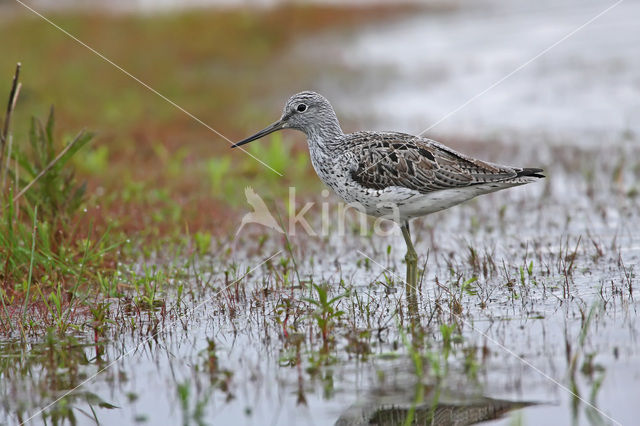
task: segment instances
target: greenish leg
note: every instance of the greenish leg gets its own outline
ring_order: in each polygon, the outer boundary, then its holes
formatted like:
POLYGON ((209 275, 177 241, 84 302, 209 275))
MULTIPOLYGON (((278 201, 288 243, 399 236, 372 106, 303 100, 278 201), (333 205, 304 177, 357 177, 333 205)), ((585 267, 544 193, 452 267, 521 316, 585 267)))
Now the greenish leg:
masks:
POLYGON ((406 267, 407 265, 406 280, 407 285, 410 291, 416 292, 417 284, 417 265, 418 257, 416 252, 413 246, 411 239, 409 227, 409 223, 410 222, 406 221, 401 225, 401 229, 407 246, 407 253, 405 257, 406 267))

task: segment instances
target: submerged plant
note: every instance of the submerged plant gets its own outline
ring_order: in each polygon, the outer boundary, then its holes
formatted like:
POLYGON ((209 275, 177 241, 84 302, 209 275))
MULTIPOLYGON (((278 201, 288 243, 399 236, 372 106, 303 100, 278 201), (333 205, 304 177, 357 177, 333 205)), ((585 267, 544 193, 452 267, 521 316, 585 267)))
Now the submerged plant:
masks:
POLYGON ((321 333, 323 342, 323 350, 327 351, 329 347, 329 343, 331 338, 330 334, 335 325, 337 320, 344 314, 344 311, 338 310, 337 305, 339 300, 347 296, 346 292, 330 299, 328 295, 328 286, 323 286, 313 283, 312 287, 315 291, 317 298, 305 298, 304 300, 316 308, 312 314, 314 320, 321 333))

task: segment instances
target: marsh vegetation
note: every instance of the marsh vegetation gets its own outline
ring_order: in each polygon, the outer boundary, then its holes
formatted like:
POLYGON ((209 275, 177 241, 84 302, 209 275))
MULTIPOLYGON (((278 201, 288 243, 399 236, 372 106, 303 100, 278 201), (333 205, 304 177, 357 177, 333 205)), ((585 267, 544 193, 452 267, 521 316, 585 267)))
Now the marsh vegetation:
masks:
MULTIPOLYGON (((3 424, 219 423, 274 424, 467 424, 490 420, 497 424, 626 424, 634 421, 639 352, 637 264, 640 258, 639 206, 640 146, 633 128, 611 130, 604 144, 579 144, 536 133, 533 143, 515 143, 486 129, 476 138, 450 131, 439 139, 461 151, 498 162, 544 166, 550 177, 541 184, 479 198, 458 207, 414 222, 421 276, 417 289, 407 289, 404 282, 404 247, 399 230, 386 238, 374 234, 372 219, 362 234, 359 219, 352 211, 346 229, 321 223, 323 202, 337 200, 322 194, 303 143, 287 133, 250 146, 249 151, 285 176, 277 176, 243 153, 231 153, 226 142, 38 19, 20 15, 0 22, 0 33, 18 42, 4 45, 0 63, 0 96, 9 100, 16 62, 22 62, 21 85, 3 146, 0 245, 0 418, 3 424), (313 202, 305 217, 321 235, 284 234, 252 224, 235 234, 247 209, 242 189, 251 185, 279 220, 313 202), (290 186, 297 189, 297 206, 286 202, 290 186)), ((416 8, 284 7, 253 12, 237 9, 142 16, 58 12, 50 18, 233 140, 268 121, 294 86, 303 88, 320 79, 316 61, 306 62, 309 42, 339 52, 346 42, 380 24, 415 19, 416 8)), ((347 128, 376 120, 375 108, 350 110, 352 99, 343 99, 347 128)), ((323 72, 354 85, 362 71, 329 60, 323 72)), ((395 75, 384 64, 367 72, 362 84, 395 75)), ((338 95, 341 89, 328 82, 322 87, 338 95)), ((437 10, 447 19, 457 11, 437 10)))

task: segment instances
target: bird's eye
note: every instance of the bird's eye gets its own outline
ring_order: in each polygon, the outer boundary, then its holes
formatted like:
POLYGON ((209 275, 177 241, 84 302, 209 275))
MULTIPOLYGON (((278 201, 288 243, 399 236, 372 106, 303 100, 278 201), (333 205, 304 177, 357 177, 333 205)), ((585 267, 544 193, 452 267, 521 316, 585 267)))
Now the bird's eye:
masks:
POLYGON ((303 112, 307 110, 307 105, 303 104, 299 104, 296 109, 297 109, 298 112, 303 112))

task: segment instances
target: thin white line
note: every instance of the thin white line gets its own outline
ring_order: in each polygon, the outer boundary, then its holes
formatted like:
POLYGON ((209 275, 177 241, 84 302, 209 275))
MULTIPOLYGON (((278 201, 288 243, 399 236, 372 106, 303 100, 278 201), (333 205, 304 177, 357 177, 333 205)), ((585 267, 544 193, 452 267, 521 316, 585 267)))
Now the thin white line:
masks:
MULTIPOLYGON (((14 0, 18 3, 38 16, 57 29, 113 66, 123 73, 137 82, 144 87, 164 100, 220 137, 224 139, 230 144, 235 143, 221 133, 176 103, 114 62, 64 29, 59 26, 46 17, 35 10, 20 0, 14 0)), ((237 147, 242 151, 275 173, 282 177, 283 175, 255 156, 243 148, 237 147)))
POLYGON ((519 66, 515 69, 480 92, 475 95, 459 106, 447 113, 433 124, 418 134, 420 137, 422 135, 465 107, 478 98, 497 86, 551 50, 561 43, 575 34, 618 5, 625 0, 619 0, 608 7, 578 27, 570 32, 554 43, 546 48, 524 63, 519 66))
MULTIPOLYGON (((460 316, 449 310, 449 314, 454 316, 463 324, 468 326, 473 330, 526 365, 556 385, 581 401, 618 425, 623 425, 611 417, 597 407, 590 403, 550 376, 538 368, 528 361, 524 359, 502 344, 490 336, 480 330, 469 324, 463 319, 460 316)), ((388 271, 393 275, 398 278, 406 285, 418 291, 416 288, 410 285, 393 271, 379 263, 361 251, 357 250, 358 253, 380 267, 384 270, 388 271)))
MULTIPOLYGON (((462 109, 479 97, 483 95, 503 82, 554 48, 558 45, 578 32, 615 7, 625 0, 618 0, 617 2, 611 5, 581 25, 564 36, 562 38, 546 48, 530 59, 482 91, 478 93, 456 108, 446 114, 433 124, 419 133, 418 136, 422 136, 426 132, 430 130, 449 117, 462 109)), ((382 161, 389 157, 389 153, 384 155, 370 166, 367 166, 367 170, 371 170, 382 161)), ((408 142, 397 142, 403 145, 407 145, 408 142)), ((398 148, 394 148, 392 152, 396 152, 398 148)))
MULTIPOLYGON (((22 426, 73 392, 80 387, 92 380, 100 374, 133 352, 137 350, 140 346, 145 344, 156 337, 160 332, 171 327, 188 314, 185 312, 153 334, 137 344, 131 349, 122 354, 90 377, 86 379, 72 389, 67 391, 48 405, 44 407, 19 424, 22 426)), ((192 314, 225 290, 237 283, 249 274, 283 251, 279 250, 248 271, 241 277, 216 292, 209 298, 192 309, 188 313, 192 314)))

